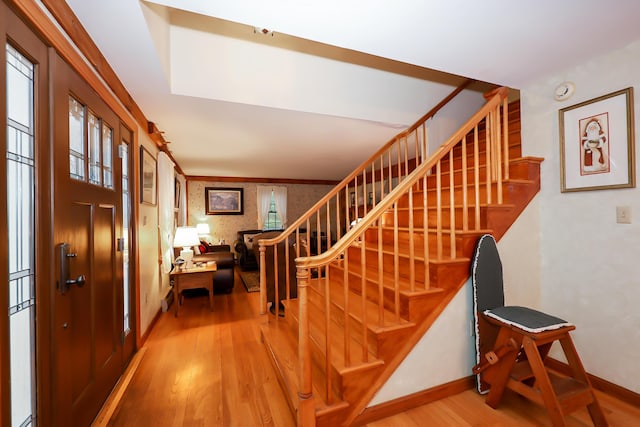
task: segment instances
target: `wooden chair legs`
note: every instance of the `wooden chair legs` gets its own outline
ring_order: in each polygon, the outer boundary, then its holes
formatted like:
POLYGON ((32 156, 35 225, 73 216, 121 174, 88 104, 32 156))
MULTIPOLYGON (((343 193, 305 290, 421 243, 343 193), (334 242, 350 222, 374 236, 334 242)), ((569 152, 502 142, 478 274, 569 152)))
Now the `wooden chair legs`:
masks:
POLYGON ((489 320, 500 328, 494 348, 496 349, 488 358, 487 364, 477 367, 484 372, 484 378, 491 386, 486 402, 490 407, 497 408, 506 389, 510 389, 546 408, 554 426, 566 426, 565 415, 586 406, 595 426, 604 426, 608 425, 585 371, 569 333, 575 327, 571 326, 549 331, 533 333, 493 320, 489 320), (572 373, 571 378, 548 370, 544 362, 553 341, 559 341, 565 354, 572 373), (493 357, 501 353, 497 360, 493 357), (518 345, 513 346, 511 339, 518 345))

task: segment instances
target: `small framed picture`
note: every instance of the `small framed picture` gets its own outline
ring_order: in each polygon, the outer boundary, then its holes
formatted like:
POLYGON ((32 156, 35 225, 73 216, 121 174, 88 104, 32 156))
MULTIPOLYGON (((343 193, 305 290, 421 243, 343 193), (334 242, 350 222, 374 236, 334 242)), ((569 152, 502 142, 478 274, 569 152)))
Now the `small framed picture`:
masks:
POLYGON ((633 88, 630 87, 559 110, 561 192, 567 192, 635 187, 635 159, 633 97, 633 88))
POLYGON ((205 187, 205 213, 208 215, 243 215, 243 188, 223 188, 205 187))
POLYGON ((152 155, 144 146, 140 146, 140 191, 141 203, 152 205, 156 205, 157 189, 157 161, 152 155))

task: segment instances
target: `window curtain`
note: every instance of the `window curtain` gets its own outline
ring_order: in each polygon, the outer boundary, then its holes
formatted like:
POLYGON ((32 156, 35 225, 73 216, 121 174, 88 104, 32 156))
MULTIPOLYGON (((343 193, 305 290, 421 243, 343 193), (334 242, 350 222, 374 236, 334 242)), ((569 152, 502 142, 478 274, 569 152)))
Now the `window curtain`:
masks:
POLYGON ((287 188, 283 186, 276 186, 278 187, 273 187, 273 191, 276 211, 282 224, 283 228, 287 229, 287 188))
POLYGON ((258 218, 258 229, 264 229, 265 222, 267 218, 270 206, 271 199, 272 187, 270 186, 257 186, 257 196, 258 218))
POLYGON ((173 256, 174 212, 175 197, 174 199, 175 183, 175 165, 165 152, 158 152, 158 204, 160 247, 162 263, 162 272, 169 274, 172 268, 173 256))

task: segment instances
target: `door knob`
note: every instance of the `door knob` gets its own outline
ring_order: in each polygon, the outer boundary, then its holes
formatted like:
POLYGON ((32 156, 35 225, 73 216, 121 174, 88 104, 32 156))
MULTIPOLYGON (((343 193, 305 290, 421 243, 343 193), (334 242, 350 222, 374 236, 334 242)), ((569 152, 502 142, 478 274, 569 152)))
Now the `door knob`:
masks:
POLYGON ((79 275, 75 280, 73 279, 68 279, 66 280, 66 284, 69 286, 74 284, 78 286, 78 287, 82 287, 85 285, 86 279, 85 275, 79 275))
POLYGON ((65 294, 72 284, 82 288, 86 284, 86 279, 85 275, 80 275, 75 279, 69 279, 70 271, 70 260, 77 257, 77 253, 70 253, 70 244, 66 243, 62 243, 58 245, 59 277, 57 284, 58 289, 60 290, 61 294, 65 294))

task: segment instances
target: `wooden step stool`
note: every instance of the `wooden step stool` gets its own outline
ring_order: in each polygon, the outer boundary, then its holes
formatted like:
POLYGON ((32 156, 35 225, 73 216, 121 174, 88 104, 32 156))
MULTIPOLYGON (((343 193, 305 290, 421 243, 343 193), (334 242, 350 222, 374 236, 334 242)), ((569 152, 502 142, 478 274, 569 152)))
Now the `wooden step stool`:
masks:
POLYGON ((546 408, 554 426, 566 426, 565 416, 578 409, 586 406, 595 426, 608 426, 607 422, 589 381, 569 333, 576 326, 565 326, 557 329, 540 332, 530 332, 485 315, 487 321, 499 328, 498 335, 493 352, 488 353, 487 361, 473 370, 477 373, 484 371, 483 379, 491 386, 486 402, 490 407, 497 408, 507 388, 546 408), (571 378, 548 370, 544 363, 552 344, 556 341, 560 342, 572 373, 571 378), (502 355, 490 360, 497 353, 502 353, 502 355))
POLYGON ((478 392, 489 393, 485 403, 497 409, 506 388, 511 389, 547 409, 554 426, 566 426, 564 416, 586 405, 595 426, 608 426, 569 333, 576 328, 564 320, 529 308, 516 306, 505 306, 503 284, 502 267, 495 240, 489 234, 481 236, 477 244, 472 265, 472 279, 474 295, 474 314, 476 333, 476 365, 473 370, 477 377, 478 392), (551 347, 556 340, 561 344, 570 368, 571 376, 561 375, 547 369, 545 363, 551 347))

